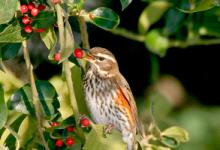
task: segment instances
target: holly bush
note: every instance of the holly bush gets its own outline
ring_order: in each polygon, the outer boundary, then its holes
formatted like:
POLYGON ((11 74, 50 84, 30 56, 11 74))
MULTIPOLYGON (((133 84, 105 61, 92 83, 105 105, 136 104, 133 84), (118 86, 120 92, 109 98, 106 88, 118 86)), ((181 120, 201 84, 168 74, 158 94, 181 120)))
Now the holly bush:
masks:
MULTIPOLYGON (((105 30, 120 34, 120 28, 116 28, 120 22, 120 18, 112 9, 105 7, 99 7, 91 11, 87 11, 84 6, 86 2, 82 0, 0 0, 0 77, 0 149, 43 149, 68 149, 75 150, 82 149, 86 150, 111 149, 126 149, 126 145, 123 141, 119 132, 114 129, 110 135, 103 136, 103 130, 104 126, 95 124, 91 121, 85 105, 83 92, 82 77, 86 69, 86 62, 78 58, 82 57, 84 48, 89 50, 88 34, 86 30, 86 23, 88 22, 105 30), (49 52, 48 59, 54 63, 59 63, 62 67, 62 78, 55 77, 49 81, 35 79, 33 68, 29 52, 29 40, 39 35, 49 52), (19 53, 23 54, 26 66, 25 72, 27 77, 25 82, 17 78, 5 65, 5 61, 15 58, 19 53), (77 43, 74 37, 73 27, 71 26, 69 20, 73 17, 75 18, 80 29, 80 36, 83 43, 77 43)), ((139 135, 136 136, 138 149, 153 150, 167 150, 178 147, 180 143, 188 142, 189 138, 188 133, 182 128, 175 126, 170 127, 162 131, 158 127, 152 113, 152 120, 150 124, 146 124, 146 137, 141 139, 139 135)), ((160 29, 155 29, 148 32, 147 31, 151 25, 158 21, 165 11, 172 6, 172 2, 164 1, 153 1, 143 12, 140 17, 139 26, 140 33, 145 36, 144 41, 149 50, 162 55, 168 47, 168 40, 162 35, 160 29), (159 7, 158 11, 153 13, 151 10, 159 7), (148 22, 142 22, 147 18, 148 22), (158 47, 158 42, 161 43, 158 47)), ((184 10, 181 8, 169 10, 172 17, 172 11, 180 11, 181 15, 177 17, 179 21, 184 18, 182 12, 193 12, 199 10, 203 10, 207 6, 212 7, 210 3, 202 5, 206 2, 202 2, 192 10, 184 10)), ((169 24, 174 22, 167 22, 165 30, 167 35, 171 36, 176 32, 178 28, 169 28, 169 24)), ((131 0, 120 0, 123 11, 133 1, 131 0)), ((35 46, 39 43, 31 43, 35 46)), ((129 33, 121 34, 126 36, 129 33)))

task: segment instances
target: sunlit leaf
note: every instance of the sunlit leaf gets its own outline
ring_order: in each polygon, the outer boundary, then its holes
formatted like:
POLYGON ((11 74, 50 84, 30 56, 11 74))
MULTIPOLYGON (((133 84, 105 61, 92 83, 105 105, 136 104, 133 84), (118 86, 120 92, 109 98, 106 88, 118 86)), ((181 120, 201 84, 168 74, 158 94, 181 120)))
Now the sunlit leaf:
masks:
POLYGON ((155 30, 152 30, 146 35, 145 40, 145 45, 148 49, 150 51, 154 53, 160 55, 158 56, 163 56, 165 55, 167 50, 169 47, 169 42, 168 38, 162 35, 161 34, 158 30, 154 29, 155 30))
POLYGON ((142 12, 139 18, 138 23, 138 28, 140 33, 142 34, 146 32, 152 24, 156 23, 163 15, 171 5, 169 2, 165 1, 155 1, 151 3, 142 11, 142 12))
POLYGON ((28 144, 29 140, 30 140, 34 137, 37 130, 37 123, 35 119, 30 116, 26 116, 26 117, 22 122, 20 125, 18 132, 19 138, 19 145, 16 145, 17 148, 23 148, 21 147, 25 148, 25 145, 28 144), (31 129, 32 130, 27 130, 27 129, 31 129))
POLYGON ((101 8, 98 8, 90 12, 89 11, 89 16, 90 22, 91 22, 95 25, 106 30, 110 30, 113 29, 118 26, 119 22, 120 22, 120 18, 119 17, 114 11, 109 8, 103 7, 99 7, 101 8))
POLYGON ((1 83, 0 85, 0 129, 4 126, 7 120, 8 114, 7 106, 6 106, 4 98, 4 93, 1 83))
POLYGON ((1 0, 0 3, 0 24, 4 24, 9 22, 13 17, 15 13, 17 7, 18 1, 16 0, 1 0))
POLYGON ((55 48, 57 41, 56 33, 55 32, 53 27, 49 27, 51 28, 48 28, 43 32, 40 33, 41 38, 44 43, 49 50, 53 50, 55 48))
POLYGON ((120 2, 122 6, 122 10, 124 10, 127 6, 128 8, 128 5, 133 1, 131 0, 120 0, 120 2))
POLYGON ((102 149, 109 150, 126 150, 126 144, 123 142, 121 134, 115 129, 113 129, 112 133, 107 135, 106 136, 108 137, 104 137, 103 132, 104 126, 102 125, 95 125, 91 131, 86 136, 86 140, 85 144, 83 148, 85 150, 104 150, 102 149))
POLYGON ((83 83, 82 78, 82 72, 81 68, 75 65, 74 68, 73 66, 71 70, 72 74, 72 80, 74 84, 73 84, 75 92, 75 95, 77 102, 79 110, 82 114, 88 115, 87 109, 84 98, 83 86, 82 81, 83 83))
POLYGON ((13 23, 11 24, 10 24, 5 28, 4 29, 1 33, 0 31, 0 43, 20 43, 26 39, 28 37, 23 36, 22 31, 23 30, 21 26, 19 26, 21 25, 17 23, 13 23))
POLYGON ((66 84, 62 79, 61 77, 55 76, 54 77, 50 79, 50 83, 55 87, 57 92, 58 92, 59 97, 58 97, 60 105, 60 108, 58 110, 60 113, 63 120, 64 118, 64 120, 73 115, 73 108, 72 110, 70 99, 68 97, 68 89, 66 84))
POLYGON ((176 126, 172 126, 174 127, 171 127, 167 129, 162 132, 162 136, 164 136, 168 137, 173 138, 181 142, 187 142, 189 140, 189 136, 187 131, 184 129, 176 126))
POLYGON ((192 13, 196 12, 203 11, 210 9, 219 4, 218 3, 216 0, 202 0, 198 2, 196 1, 190 5, 194 7, 193 8, 188 10, 177 8, 181 11, 187 13, 192 13))
POLYGON ((66 22, 65 24, 64 33, 64 39, 65 43, 62 44, 61 51, 60 50, 61 55, 61 59, 59 63, 63 62, 66 59, 73 53, 74 47, 74 38, 71 27, 69 23, 70 22, 66 22))

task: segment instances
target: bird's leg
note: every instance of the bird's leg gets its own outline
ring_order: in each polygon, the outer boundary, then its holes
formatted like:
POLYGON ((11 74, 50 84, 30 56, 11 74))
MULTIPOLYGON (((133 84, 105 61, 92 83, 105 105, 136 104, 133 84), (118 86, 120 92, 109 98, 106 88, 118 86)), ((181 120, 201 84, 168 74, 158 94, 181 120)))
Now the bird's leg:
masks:
POLYGON ((111 134, 112 130, 113 130, 114 126, 113 124, 109 124, 104 128, 103 133, 105 138, 107 134, 111 134))

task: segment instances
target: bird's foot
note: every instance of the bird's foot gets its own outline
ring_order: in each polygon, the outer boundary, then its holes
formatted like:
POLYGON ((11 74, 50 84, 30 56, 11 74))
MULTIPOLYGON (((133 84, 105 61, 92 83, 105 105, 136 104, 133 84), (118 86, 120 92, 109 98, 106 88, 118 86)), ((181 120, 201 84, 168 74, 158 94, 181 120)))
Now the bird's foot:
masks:
POLYGON ((107 134, 111 134, 112 130, 113 130, 114 126, 113 124, 108 124, 104 129, 104 133, 103 133, 105 138, 106 136, 107 138, 107 134))

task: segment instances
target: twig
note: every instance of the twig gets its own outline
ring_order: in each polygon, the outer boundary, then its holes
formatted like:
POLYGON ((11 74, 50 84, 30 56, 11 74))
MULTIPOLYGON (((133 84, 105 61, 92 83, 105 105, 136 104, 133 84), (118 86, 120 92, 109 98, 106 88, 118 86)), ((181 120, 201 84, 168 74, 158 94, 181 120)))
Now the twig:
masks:
POLYGON ((37 121, 37 125, 38 131, 42 140, 44 146, 46 150, 49 150, 49 148, 46 141, 45 141, 42 128, 42 123, 41 114, 42 114, 39 101, 38 94, 36 87, 35 82, 33 71, 33 67, 30 60, 29 52, 27 46, 27 41, 24 41, 22 42, 24 57, 26 65, 29 75, 31 87, 32 97, 35 110, 35 113, 37 121))
POLYGON ((176 40, 170 41, 170 42, 169 46, 172 47, 176 47, 185 48, 191 46, 207 45, 209 45, 220 44, 220 39, 198 39, 196 40, 184 41, 180 41, 176 40))
POLYGON ((78 20, 80 29, 82 42, 83 46, 83 48, 89 49, 90 47, 88 34, 87 29, 86 22, 83 16, 78 16, 77 18, 78 20))
POLYGON ((145 38, 145 35, 141 35, 128 30, 123 28, 116 28, 112 30, 109 31, 112 33, 116 35, 119 35, 128 39, 133 40, 139 42, 144 42, 145 38))

